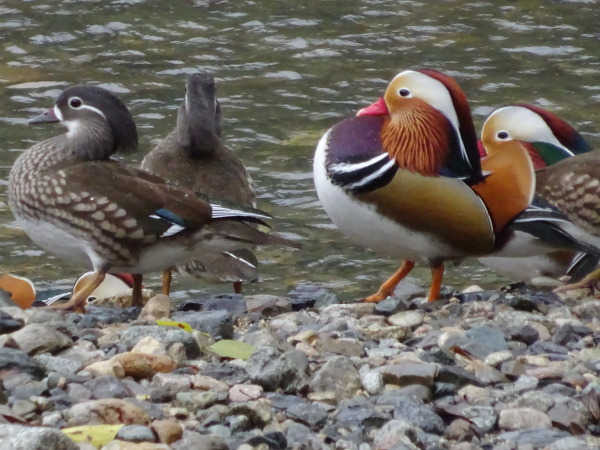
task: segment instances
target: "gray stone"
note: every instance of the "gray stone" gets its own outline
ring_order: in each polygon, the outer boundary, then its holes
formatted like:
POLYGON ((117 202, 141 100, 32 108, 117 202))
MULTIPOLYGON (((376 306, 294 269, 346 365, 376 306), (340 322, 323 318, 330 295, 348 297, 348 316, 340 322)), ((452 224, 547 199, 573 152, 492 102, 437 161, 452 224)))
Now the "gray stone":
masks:
POLYGON ((383 377, 383 381, 387 384, 392 384, 400 386, 406 386, 412 384, 420 384, 426 386, 432 386, 437 373, 437 366, 433 364, 416 362, 407 360, 396 364, 383 366, 379 370, 383 377))
POLYGON ((320 406, 303 401, 297 401, 284 411, 287 417, 291 419, 308 425, 312 430, 317 431, 322 428, 326 421, 327 421, 328 415, 326 410, 320 406))
POLYGON ((247 361, 246 370, 250 378, 251 382, 262 386, 266 391, 274 391, 279 388, 284 392, 294 392, 307 384, 306 369, 308 366, 308 361, 305 355, 301 351, 293 350, 283 353, 275 347, 268 347, 258 348, 247 361))
POLYGON ((398 400, 397 397, 410 396, 415 397, 421 400, 426 401, 430 400, 432 395, 430 388, 420 384, 414 384, 406 386, 400 388, 388 389, 382 392, 376 400, 376 404, 389 405, 395 405, 398 400))
POLYGON ((335 417, 338 425, 343 424, 345 428, 351 430, 356 429, 362 432, 367 432, 369 428, 379 428, 390 419, 389 414, 385 414, 375 407, 370 401, 363 397, 356 396, 352 398, 343 400, 339 403, 335 417))
POLYGON ((499 428, 505 430, 518 430, 544 428, 551 428, 552 424, 550 418, 544 413, 532 408, 508 408, 501 411, 500 412, 498 423, 499 428))
POLYGON ((38 378, 42 378, 46 372, 41 367, 31 362, 31 357, 24 351, 11 348, 0 348, 0 370, 4 371, 9 370, 24 372, 38 378))
POLYGON ((316 350, 321 353, 325 353, 326 352, 351 357, 356 356, 360 356, 364 354, 364 343, 357 339, 347 338, 335 338, 328 334, 322 333, 317 341, 316 350))
POLYGON ((191 334, 177 327, 155 326, 131 326, 124 331, 121 336, 121 341, 129 351, 143 338, 149 336, 154 338, 163 344, 164 348, 169 348, 173 344, 181 342, 185 346, 187 357, 191 359, 196 358, 200 355, 200 350, 197 342, 191 334))
POLYGON ((67 387, 66 392, 67 390, 67 395, 78 401, 88 400, 92 398, 93 394, 91 390, 87 388, 80 384, 74 383, 70 383, 67 387))
POLYGON ((140 425, 128 425, 121 428, 117 433, 116 438, 124 441, 135 442, 156 442, 156 438, 151 428, 146 426, 140 425))
POLYGON ((342 399, 354 396, 361 386, 360 377, 358 372, 349 358, 342 356, 335 356, 326 361, 313 376, 310 385, 311 391, 316 392, 329 391, 334 392, 338 401, 342 399))
POLYGON ((461 412, 462 416, 463 416, 469 419, 482 431, 486 433, 491 431, 495 427, 497 419, 497 415, 493 407, 479 406, 469 406, 464 408, 461 412))
POLYGON ((172 320, 186 322, 196 330, 207 333, 215 339, 229 339, 233 338, 233 326, 232 315, 227 310, 221 309, 220 310, 192 312, 193 311, 179 312, 172 315, 172 320))
POLYGON ((19 416, 24 417, 35 412, 38 407, 32 401, 21 399, 14 402, 12 406, 12 410, 15 415, 19 416))
POLYGON ((591 300, 584 301, 580 303, 573 308, 573 311, 581 320, 593 322, 595 321, 597 324, 600 319, 600 300, 595 299, 591 300))
POLYGON ((445 427, 444 422, 440 416, 434 412, 432 407, 424 403, 420 400, 410 396, 400 397, 399 396, 393 412, 394 419, 400 419, 411 425, 421 428, 425 432, 442 435, 445 427))
POLYGON ((376 433, 373 441, 376 449, 418 450, 425 448, 422 442, 418 439, 419 429, 406 422, 403 420, 393 419, 388 422, 376 433))
POLYGON ((258 348, 269 346, 276 347, 280 349, 287 348, 292 349, 293 347, 285 341, 282 337, 277 335, 272 330, 265 328, 255 331, 251 331, 244 335, 240 337, 240 341, 250 344, 258 348))
POLYGON ((44 427, 37 427, 14 425, 4 424, 0 424, 0 449, 5 450, 78 450, 78 446, 73 441, 60 431, 55 429, 44 427))
POLYGON ((289 447, 289 448, 302 449, 321 449, 325 450, 327 448, 321 438, 312 432, 310 428, 300 423, 290 420, 286 420, 282 425, 289 447))
POLYGON ((388 321, 391 325, 408 327, 413 328, 418 326, 422 324, 424 319, 422 314, 418 311, 410 310, 396 313, 392 315, 388 318, 388 321))
POLYGON ((218 436, 210 435, 203 435, 197 432, 184 429, 183 438, 171 444, 172 450, 230 450, 224 439, 218 436))
POLYGON ((234 403, 230 405, 231 415, 243 415, 248 417, 253 428, 262 428, 272 420, 272 411, 269 402, 263 400, 251 401, 243 403, 234 403))
POLYGON ((83 386, 92 391, 93 398, 99 399, 120 398, 133 397, 134 395, 120 380, 113 376, 108 375, 106 376, 98 376, 86 382, 83 386))
POLYGON ((6 312, 1 310, 0 311, 0 335, 3 334, 10 333, 19 329, 24 326, 24 320, 19 318, 15 318, 6 312))
POLYGON ((508 349, 508 346, 504 337, 503 333, 496 329, 488 326, 481 326, 468 330, 465 334, 469 341, 465 348, 465 349, 479 359, 483 359, 488 355, 492 353, 508 349))
MULTIPOLYGON (((196 412, 199 410, 203 410, 211 406, 220 400, 218 392, 213 391, 203 391, 199 392, 177 392, 176 399, 191 412, 196 412)), ((221 393, 222 400, 226 399, 226 394, 221 393)))
POLYGON ((545 447, 560 439, 571 436, 568 432, 552 429, 544 429, 533 429, 516 431, 501 433, 498 437, 498 441, 505 441, 512 444, 517 444, 520 446, 531 445, 535 449, 540 449, 545 447))
POLYGON ((40 354, 32 357, 31 361, 49 372, 55 372, 65 376, 73 375, 82 368, 82 363, 69 359, 54 356, 47 354, 40 354))
POLYGON ((71 338, 65 334, 51 327, 44 325, 35 323, 31 323, 21 329, 10 334, 10 338, 14 340, 18 348, 30 354, 53 353, 70 346, 74 343, 71 338), (39 338, 43 336, 43 339, 39 338))
POLYGON ((588 444, 585 439, 576 437, 566 437, 555 441, 544 449, 547 450, 571 450, 575 449, 580 450, 597 450, 599 446, 598 447, 598 442, 595 444, 588 444))
POLYGON ((526 345, 530 345, 537 341, 539 337, 539 332, 534 328, 528 324, 515 329, 515 330, 509 333, 510 338, 516 341, 525 343, 526 345))

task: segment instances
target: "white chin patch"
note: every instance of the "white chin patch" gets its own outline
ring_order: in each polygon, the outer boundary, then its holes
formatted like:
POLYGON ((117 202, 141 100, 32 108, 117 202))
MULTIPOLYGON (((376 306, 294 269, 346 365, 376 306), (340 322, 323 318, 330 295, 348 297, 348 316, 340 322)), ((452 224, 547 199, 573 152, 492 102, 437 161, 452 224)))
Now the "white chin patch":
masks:
POLYGON ((63 116, 60 110, 56 104, 53 109, 55 115, 58 120, 62 122, 63 120, 63 116))

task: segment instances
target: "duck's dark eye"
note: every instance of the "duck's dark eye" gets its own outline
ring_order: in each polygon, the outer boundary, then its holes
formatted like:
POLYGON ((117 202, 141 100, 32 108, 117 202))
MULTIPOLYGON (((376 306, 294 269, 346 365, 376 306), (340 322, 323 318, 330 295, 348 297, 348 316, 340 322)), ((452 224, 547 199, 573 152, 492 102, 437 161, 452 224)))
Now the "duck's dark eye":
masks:
POLYGON ((499 139, 504 140, 509 138, 509 133, 505 131, 501 131, 497 133, 498 140, 499 139))
POLYGON ((399 95, 403 97, 409 97, 411 94, 409 89, 405 88, 401 88, 399 91, 399 95))
POLYGON ((76 109, 81 107, 82 106, 82 102, 80 98, 76 97, 72 97, 74 98, 69 99, 69 106, 76 109))

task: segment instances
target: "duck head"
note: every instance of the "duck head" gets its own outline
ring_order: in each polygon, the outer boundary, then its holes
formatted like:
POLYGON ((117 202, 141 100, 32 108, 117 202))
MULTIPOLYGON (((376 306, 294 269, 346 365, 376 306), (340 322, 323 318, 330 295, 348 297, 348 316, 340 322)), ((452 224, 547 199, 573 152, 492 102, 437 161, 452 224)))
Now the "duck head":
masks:
POLYGON ((185 96, 178 114, 176 130, 179 142, 189 157, 195 158, 214 153, 220 144, 221 126, 222 115, 220 105, 217 99, 217 93, 214 78, 207 74, 194 74, 189 76, 186 83, 185 96))
POLYGON ((357 115, 387 115, 380 133, 384 149, 396 160, 399 166, 427 176, 444 175, 462 178, 468 181, 477 181, 482 178, 476 136, 470 109, 465 94, 454 79, 438 71, 426 69, 402 71, 389 84, 383 97, 370 106, 360 110, 357 115))
POLYGON ((482 130, 481 140, 486 153, 490 155, 516 145, 524 147, 530 155, 536 170, 541 169, 569 157, 590 151, 591 148, 579 133, 567 123, 554 114, 535 106, 522 104, 518 104, 497 109, 487 118, 482 130))
POLYGON ((59 95, 53 108, 29 120, 30 124, 59 122, 67 127, 68 131, 66 135, 72 150, 79 158, 87 161, 108 159, 114 152, 131 153, 136 151, 138 147, 138 138, 136 126, 131 113, 118 97, 105 89, 95 86, 80 85, 68 88, 59 95))

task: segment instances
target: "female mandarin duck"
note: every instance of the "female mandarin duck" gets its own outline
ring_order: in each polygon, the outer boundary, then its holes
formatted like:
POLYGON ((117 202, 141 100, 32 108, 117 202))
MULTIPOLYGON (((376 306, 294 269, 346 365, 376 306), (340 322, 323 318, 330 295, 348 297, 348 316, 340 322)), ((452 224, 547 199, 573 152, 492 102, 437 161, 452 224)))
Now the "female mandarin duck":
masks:
MULTIPOLYGON (((536 170, 543 169, 566 158, 590 151, 591 147, 575 129, 556 115, 542 108, 525 104, 516 104, 498 109, 492 113, 484 126, 482 138, 492 152, 510 135, 520 141, 529 154, 536 170)), ((500 273, 517 280, 528 281, 535 277, 542 276, 558 277, 568 274, 573 279, 580 278, 595 267, 598 259, 592 254, 584 253, 577 243, 573 243, 572 250, 555 251, 547 253, 549 243, 539 242, 540 248, 536 256, 509 257, 493 256, 479 258, 480 262, 500 273)), ((516 219, 515 226, 509 226, 505 236, 504 242, 519 240, 511 243, 509 247, 525 249, 522 234, 528 231, 523 225, 537 219, 537 230, 544 217, 538 213, 533 217, 531 209, 516 219)), ((554 214, 547 223, 546 234, 549 238, 548 228, 558 221, 565 222, 554 214)), ((480 153, 484 158, 486 154, 485 147, 481 141, 480 153)), ((497 255, 508 253, 499 248, 497 255)))
POLYGON ((418 260, 425 262, 432 270, 432 284, 428 298, 431 302, 439 298, 445 260, 490 253, 496 245, 496 237, 512 219, 530 204, 534 189, 533 165, 523 149, 500 153, 494 158, 489 158, 488 174, 484 175, 481 170, 476 137, 469 106, 465 95, 454 79, 437 71, 419 69, 400 72, 389 84, 383 98, 359 112, 357 116, 340 122, 327 131, 318 144, 314 161, 314 175, 317 192, 325 210, 341 231, 358 242, 380 253, 405 260, 397 272, 381 286, 378 292, 366 298, 367 302, 377 302, 391 295, 399 281, 407 275, 418 260))
MULTIPOLYGON (((555 222, 562 231, 584 245, 588 245, 589 260, 596 262, 600 246, 600 171, 600 156, 598 152, 589 152, 570 156, 577 151, 589 149, 577 135, 573 135, 569 146, 564 137, 566 128, 561 126, 562 137, 550 123, 538 122, 539 128, 535 132, 524 126, 523 112, 511 107, 495 111, 485 122, 482 133, 482 142, 490 157, 517 146, 525 148, 531 153, 537 147, 542 146, 556 156, 561 148, 570 157, 564 158, 552 165, 539 169, 536 173, 536 195, 562 215, 563 219, 555 222)), ((600 277, 600 271, 594 271, 578 284, 587 285, 600 277)))
POLYGON ((109 158, 116 152, 130 152, 137 149, 137 130, 130 112, 114 94, 95 86, 73 86, 60 93, 54 107, 29 122, 62 122, 69 132, 38 143, 20 155, 10 171, 8 194, 10 206, 19 224, 33 241, 48 251, 73 262, 91 267, 95 271, 85 286, 64 305, 56 306, 62 309, 81 309, 91 292, 99 286, 109 272, 134 274, 134 301, 141 301, 141 274, 165 269, 191 259, 201 251, 225 251, 282 241, 257 230, 244 222, 255 222, 270 216, 257 210, 233 209, 211 204, 189 190, 170 184, 161 177, 124 165, 109 158))
MULTIPOLYGON (((179 108, 176 126, 173 131, 148 154, 141 163, 141 168, 197 192, 201 192, 207 196, 249 207, 255 206, 255 196, 248 173, 240 159, 221 142, 221 108, 216 95, 216 86, 213 77, 207 74, 194 74, 187 77, 184 101, 179 108)), ((258 279, 257 260, 253 252, 248 249, 241 249, 236 251, 222 253, 216 252, 200 254, 192 261, 179 266, 180 269, 197 277, 205 277, 213 280, 233 283, 235 292, 241 293, 242 282, 252 282, 258 279)), ((162 293, 169 294, 170 270, 165 272, 162 293)))

